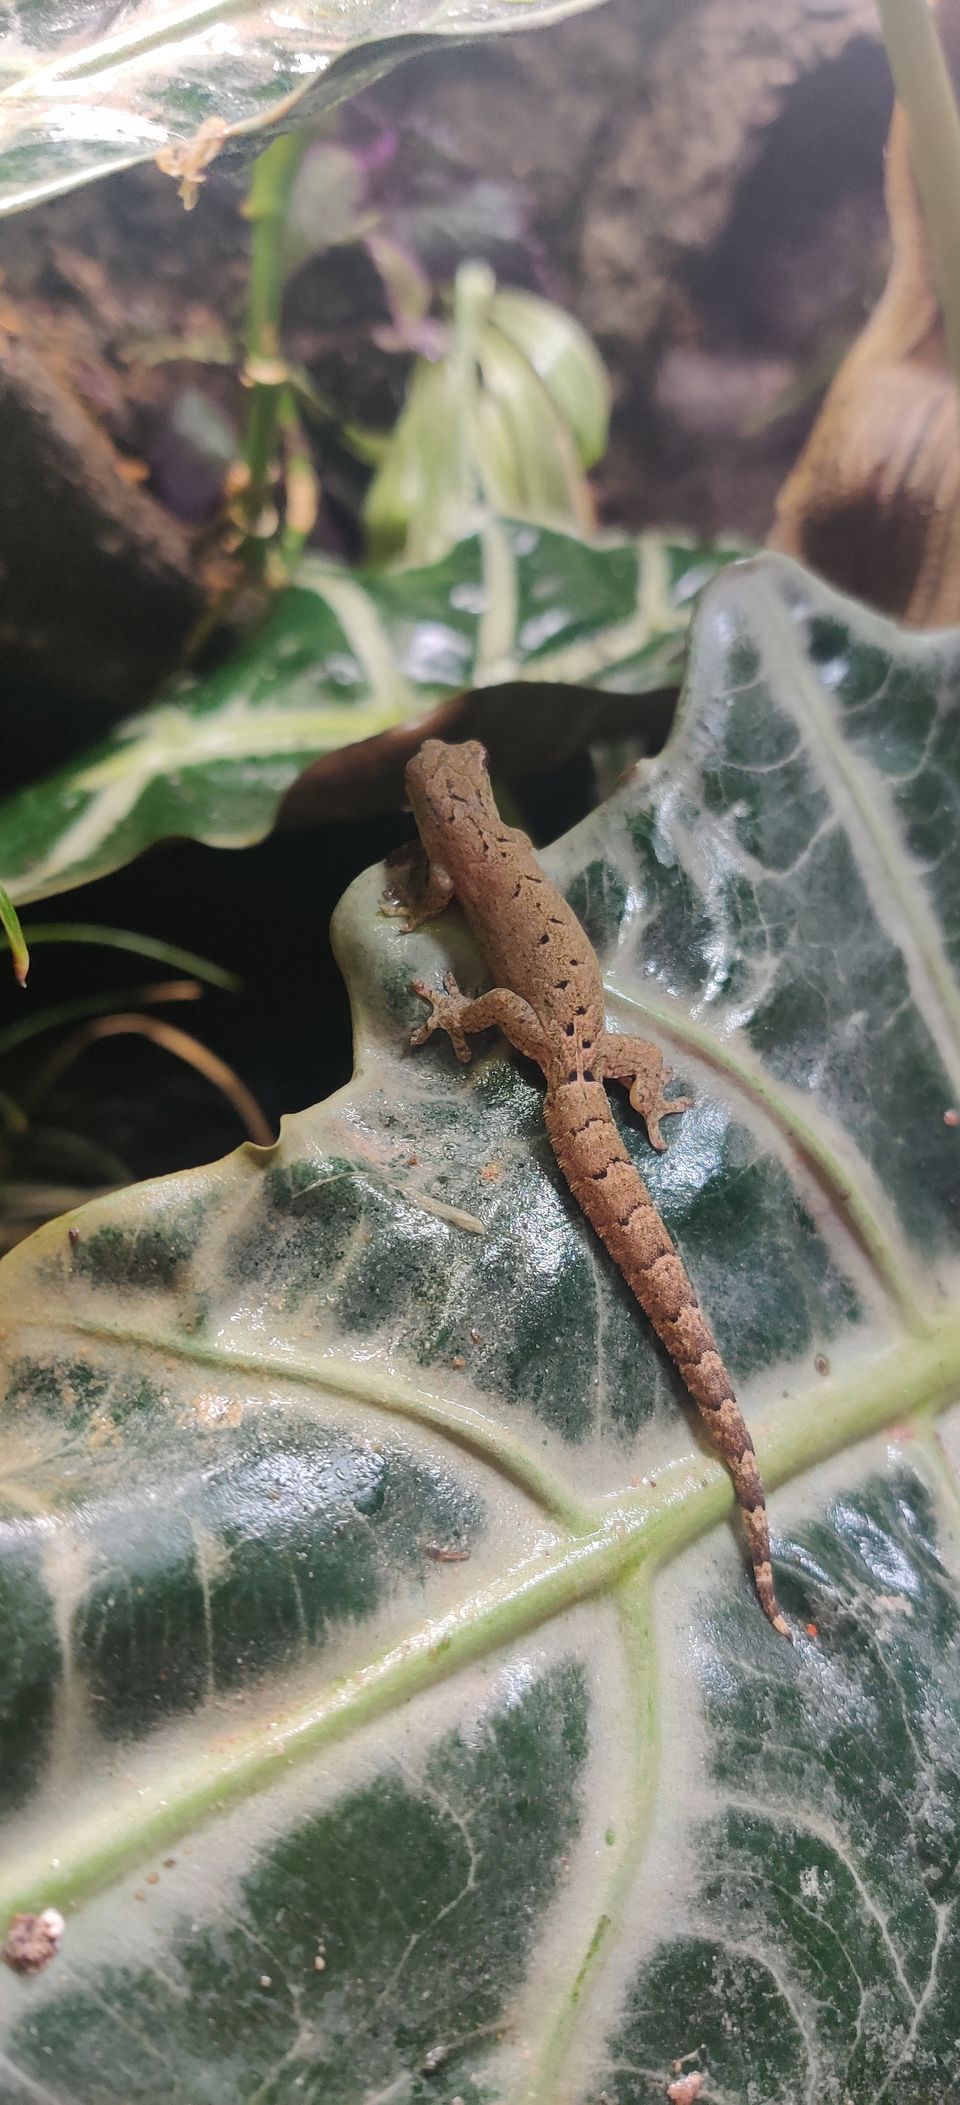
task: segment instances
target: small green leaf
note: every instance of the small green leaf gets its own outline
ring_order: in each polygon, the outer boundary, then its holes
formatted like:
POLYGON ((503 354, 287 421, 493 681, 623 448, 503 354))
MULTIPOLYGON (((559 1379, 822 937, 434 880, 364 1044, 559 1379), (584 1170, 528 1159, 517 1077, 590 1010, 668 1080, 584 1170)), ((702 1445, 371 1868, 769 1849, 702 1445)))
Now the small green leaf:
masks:
POLYGON ((494 299, 491 319, 496 329, 519 350, 539 376, 563 422, 574 438, 582 467, 589 468, 601 460, 607 445, 611 393, 609 378, 591 339, 573 318, 549 302, 523 291, 500 289, 494 299))
POLYGON ((457 272, 449 346, 416 363, 404 407, 364 501, 370 554, 380 562, 402 555, 409 564, 436 560, 467 531, 480 510, 525 518, 538 524, 588 533, 594 523, 593 499, 583 471, 605 451, 611 390, 600 357, 578 324, 549 302, 524 293, 499 292, 488 266, 469 262, 457 272))
POLYGON ((368 554, 373 563, 387 563, 402 555, 411 565, 429 565, 442 556, 464 531, 466 516, 478 513, 480 494, 467 441, 464 403, 457 365, 444 355, 435 362, 419 359, 410 378, 404 405, 367 492, 363 512, 368 554))
POLYGON ((592 498, 581 471, 573 435, 559 412, 554 399, 523 351, 493 324, 493 318, 478 344, 478 364, 481 393, 473 414, 483 404, 502 433, 493 460, 488 459, 484 441, 487 425, 471 420, 472 448, 481 493, 489 508, 588 532, 593 520, 592 498))

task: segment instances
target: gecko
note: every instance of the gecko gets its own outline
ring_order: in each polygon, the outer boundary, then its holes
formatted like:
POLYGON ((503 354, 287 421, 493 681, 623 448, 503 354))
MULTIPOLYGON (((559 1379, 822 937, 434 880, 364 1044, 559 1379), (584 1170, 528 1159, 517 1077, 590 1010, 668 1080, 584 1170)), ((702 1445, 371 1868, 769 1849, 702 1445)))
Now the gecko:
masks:
POLYGON ((484 747, 474 741, 452 744, 429 738, 406 766, 405 787, 420 837, 419 889, 411 865, 382 903, 386 912, 405 916, 409 933, 457 899, 496 985, 476 998, 464 995, 449 972, 440 991, 419 978, 410 985, 430 1010, 410 1041, 420 1047, 438 1030, 447 1034, 460 1061, 470 1060, 469 1036, 495 1028, 541 1069, 547 1087, 542 1114, 554 1155, 572 1195, 607 1249, 676 1366, 716 1449, 729 1468, 742 1514, 759 1603, 774 1628, 789 1640, 790 1630, 776 1600, 764 1492, 752 1440, 728 1373, 688 1273, 636 1165, 623 1145, 605 1090, 609 1080, 628 1084, 630 1105, 643 1118, 651 1145, 663 1151, 662 1120, 691 1108, 693 1099, 663 1095, 670 1074, 657 1047, 639 1037, 607 1031, 600 963, 575 913, 541 868, 526 834, 503 823, 493 797, 484 747))

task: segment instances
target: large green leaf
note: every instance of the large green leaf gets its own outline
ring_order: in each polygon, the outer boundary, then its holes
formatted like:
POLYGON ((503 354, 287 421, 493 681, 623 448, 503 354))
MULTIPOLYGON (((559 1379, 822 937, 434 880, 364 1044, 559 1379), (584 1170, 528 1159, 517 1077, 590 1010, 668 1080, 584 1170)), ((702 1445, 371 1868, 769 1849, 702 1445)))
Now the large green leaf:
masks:
MULTIPOLYGON (((100 747, 0 806, 0 877, 17 902, 61 892, 124 864, 160 838, 183 835, 223 847, 245 847, 270 832, 284 794, 313 760, 398 727, 462 690, 523 679, 541 686, 572 682, 630 697, 678 680, 691 604, 700 585, 737 552, 650 537, 592 542, 534 525, 492 519, 428 568, 354 573, 310 559, 248 647, 217 672, 122 724, 100 747)), ((347 786, 341 778, 337 808, 349 810, 347 786)), ((562 705, 567 716, 578 707, 573 695, 562 705)))
POLYGON ((596 0, 338 0, 338 4, 296 8, 247 0, 123 0, 105 10, 101 0, 82 0, 65 12, 56 0, 35 0, 8 13, 9 26, 0 39, 0 212, 10 212, 94 178, 189 145, 202 127, 227 127, 227 138, 268 133, 273 122, 316 117, 417 50, 498 31, 535 27, 596 4, 596 0))
POLYGON ((0 1269, 7 1368, 2 1532, 3 1909, 57 1907, 68 1917, 60 1953, 39 1975, 0 1983, 0 2101, 80 2105, 317 2104, 655 2105, 683 2059, 722 2105, 929 2105, 960 2090, 960 1652, 958 1243, 960 654, 956 637, 906 640, 772 557, 718 579, 701 604, 685 706, 669 749, 549 856, 604 956, 612 1022, 658 1034, 697 1100, 655 1159, 621 1100, 616 1114, 697 1279, 752 1421, 771 1496, 779 1588, 797 1634, 791 1649, 763 1621, 732 1529, 729 1479, 693 1439, 678 1382, 556 1175, 542 1134, 538 1080, 494 1044, 464 1073, 439 1045, 408 1054, 412 973, 481 974, 455 915, 409 938, 377 913, 382 872, 360 879, 339 910, 338 941, 357 1007, 358 1073, 339 1097, 287 1121, 280 1145, 120 1195, 43 1231, 0 1269))

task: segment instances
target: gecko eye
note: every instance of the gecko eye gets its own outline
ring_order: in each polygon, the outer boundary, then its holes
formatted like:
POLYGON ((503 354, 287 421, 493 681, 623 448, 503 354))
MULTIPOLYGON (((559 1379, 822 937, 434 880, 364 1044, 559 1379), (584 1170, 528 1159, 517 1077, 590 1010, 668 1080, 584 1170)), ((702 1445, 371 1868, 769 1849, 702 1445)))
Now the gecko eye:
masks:
POLYGON ((541 946, 548 944, 550 939, 548 933, 542 933, 538 940, 541 946))
POLYGON ((574 1026, 572 1023, 568 1023, 565 1027, 565 1035, 572 1037, 574 1034, 574 1026))

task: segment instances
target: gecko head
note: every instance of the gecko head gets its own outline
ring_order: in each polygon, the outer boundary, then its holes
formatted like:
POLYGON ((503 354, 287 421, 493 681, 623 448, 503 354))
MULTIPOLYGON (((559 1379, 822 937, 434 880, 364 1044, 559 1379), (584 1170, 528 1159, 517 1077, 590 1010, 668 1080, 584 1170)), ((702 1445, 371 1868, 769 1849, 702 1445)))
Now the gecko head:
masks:
POLYGON ((484 747, 474 740, 454 744, 436 739, 427 739, 408 763, 405 773, 407 797, 422 833, 431 820, 443 824, 456 815, 465 802, 477 801, 489 805, 490 793, 487 756, 484 747))

